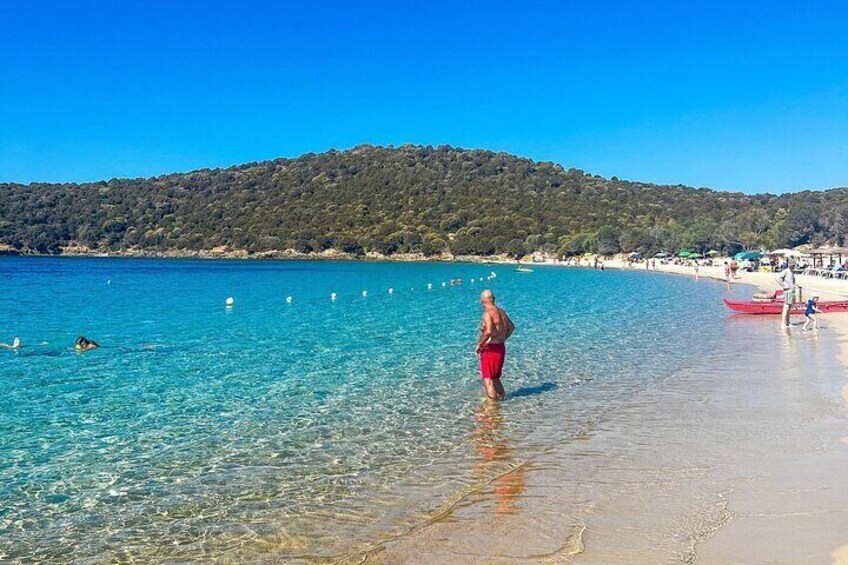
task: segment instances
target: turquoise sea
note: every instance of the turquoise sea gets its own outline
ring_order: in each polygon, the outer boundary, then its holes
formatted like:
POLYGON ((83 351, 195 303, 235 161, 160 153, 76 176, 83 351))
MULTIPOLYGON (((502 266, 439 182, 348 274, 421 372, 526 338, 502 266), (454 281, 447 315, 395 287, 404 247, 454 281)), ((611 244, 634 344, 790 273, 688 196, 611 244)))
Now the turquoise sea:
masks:
MULTIPOLYGON (((0 351, 0 561, 32 563, 87 563, 336 558, 367 544, 410 530, 467 493, 551 447, 576 437, 585 426, 645 388, 706 356, 720 339, 728 316, 719 301, 728 290, 717 282, 645 273, 542 267, 526 275, 504 265, 416 263, 211 261, 176 260, 0 258, 0 342, 20 336, 25 346, 20 352, 0 351), (518 326, 508 351, 504 383, 510 396, 494 417, 484 406, 474 350, 479 314, 478 293, 489 286, 518 326), (71 346, 79 334, 98 341, 103 348, 80 355, 71 346), (441 285, 462 277, 462 286, 441 285)), ((520 495, 521 485, 505 485, 504 510, 520 495)))

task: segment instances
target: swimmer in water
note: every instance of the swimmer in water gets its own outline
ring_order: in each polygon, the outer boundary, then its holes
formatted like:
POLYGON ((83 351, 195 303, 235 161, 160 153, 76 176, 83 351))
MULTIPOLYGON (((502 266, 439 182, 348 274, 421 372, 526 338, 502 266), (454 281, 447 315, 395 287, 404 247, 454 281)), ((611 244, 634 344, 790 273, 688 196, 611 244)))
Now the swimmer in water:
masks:
POLYGON ((8 349, 15 350, 19 349, 22 347, 22 343, 20 339, 21 338, 15 337, 12 342, 11 344, 2 343, 0 346, 1 347, 8 349))
POLYGON ((83 336, 77 338, 75 344, 75 348, 77 351, 84 352, 101 347, 96 342, 87 338, 83 336))

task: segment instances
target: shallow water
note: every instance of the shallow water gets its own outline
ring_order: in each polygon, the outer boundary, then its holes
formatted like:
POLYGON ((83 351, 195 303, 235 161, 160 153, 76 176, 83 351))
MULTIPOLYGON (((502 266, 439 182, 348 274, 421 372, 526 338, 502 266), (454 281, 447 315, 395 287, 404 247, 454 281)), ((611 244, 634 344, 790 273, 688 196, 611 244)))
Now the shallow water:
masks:
MULTIPOLYGON (((5 390, 0 424, 0 558, 13 561, 98 562, 209 559, 235 561, 266 558, 335 558, 371 541, 406 532, 457 498, 571 437, 662 378, 698 363, 719 346, 727 317, 719 300, 727 291, 718 283, 643 273, 539 268, 532 274, 517 274, 509 267, 456 264, 348 263, 9 258, 1 260, 0 340, 19 336, 27 347, 0 355, 0 385, 5 390), (509 349, 505 382, 511 397, 494 415, 482 403, 473 345, 479 316, 479 279, 492 272, 498 277, 487 282, 519 327, 509 349), (101 343, 101 350, 78 355, 70 346, 81 333, 101 343), (440 283, 459 276, 466 284, 442 287, 440 283), (236 299, 232 309, 223 304, 229 295, 236 299)), ((523 488, 520 481, 501 485, 503 512, 508 513, 523 488)))
MULTIPOLYGON (((798 325, 783 333, 776 317, 727 317, 723 337, 703 362, 671 373, 625 399, 608 403, 605 411, 592 410, 579 436, 565 438, 472 492, 444 514, 411 534, 372 549, 365 557, 348 563, 424 565, 431 563, 511 565, 530 563, 608 564, 703 563, 707 564, 750 563, 842 563, 848 543, 848 494, 844 472, 848 462, 845 369, 834 356, 844 336, 830 325, 843 324, 838 315, 824 316, 822 332, 802 333, 798 325)), ((482 412, 490 426, 479 426, 501 449, 480 451, 480 463, 491 463, 510 450, 511 438, 500 428, 504 406, 491 405, 482 412)), ((588 397, 577 406, 590 407, 593 398, 588 397)))

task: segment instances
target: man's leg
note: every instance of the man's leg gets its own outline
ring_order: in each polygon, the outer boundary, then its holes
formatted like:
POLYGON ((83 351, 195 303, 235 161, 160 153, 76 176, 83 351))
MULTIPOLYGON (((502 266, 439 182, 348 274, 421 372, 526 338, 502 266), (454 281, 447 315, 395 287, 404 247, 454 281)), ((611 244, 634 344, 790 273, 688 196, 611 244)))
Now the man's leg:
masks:
POLYGON ((813 318, 809 316, 806 316, 806 320, 802 329, 804 330, 802 331, 807 331, 809 328, 810 324, 813 320, 813 318))
POLYGON ((483 383, 486 394, 489 399, 494 400, 498 400, 499 398, 498 392, 496 387, 492 379, 488 378, 484 378, 483 383))
POLYGON ((502 384, 501 379, 494 379, 494 388, 500 399, 504 399, 505 397, 505 390, 502 384))

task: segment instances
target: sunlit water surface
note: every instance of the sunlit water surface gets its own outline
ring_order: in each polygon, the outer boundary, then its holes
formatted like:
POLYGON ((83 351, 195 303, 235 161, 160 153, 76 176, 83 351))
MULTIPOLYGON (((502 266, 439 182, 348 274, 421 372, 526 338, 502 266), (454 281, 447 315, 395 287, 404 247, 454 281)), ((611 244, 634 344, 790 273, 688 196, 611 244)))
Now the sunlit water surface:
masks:
POLYGON ((372 541, 402 533, 473 489, 568 437, 642 389, 707 355, 720 338, 726 315, 719 301, 727 290, 719 283, 644 273, 537 267, 530 275, 499 265, 8 258, 0 260, 0 342, 19 336, 26 346, 21 352, 0 352, 0 560, 31 562, 99 562, 211 559, 238 561, 264 558, 333 558, 372 541), (498 413, 498 436, 510 437, 509 457, 492 456, 473 347, 480 311, 476 296, 485 287, 491 287, 519 327, 509 347, 504 383, 510 395, 498 413), (103 348, 81 355, 70 347, 79 334, 97 340, 103 348), (463 278, 462 286, 441 285, 453 278, 463 278))

